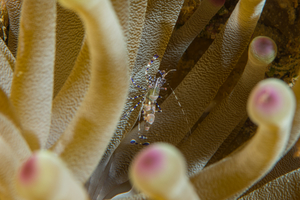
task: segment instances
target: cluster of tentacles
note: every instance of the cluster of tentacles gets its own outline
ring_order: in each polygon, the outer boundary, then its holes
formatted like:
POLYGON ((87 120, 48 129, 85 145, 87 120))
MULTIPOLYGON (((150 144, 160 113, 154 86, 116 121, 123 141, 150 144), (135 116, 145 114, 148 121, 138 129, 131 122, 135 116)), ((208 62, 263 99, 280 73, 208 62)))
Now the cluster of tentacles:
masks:
MULTIPOLYGON (((184 0, 149 1, 145 0, 59 0, 60 5, 54 0, 30 0, 16 1, 8 0, 6 4, 10 22, 8 45, 1 41, 1 80, 0 110, 1 146, 0 199, 88 199, 87 192, 91 199, 103 199, 112 197, 118 188, 128 184, 128 172, 132 159, 143 146, 130 144, 131 139, 138 140, 137 128, 133 128, 139 109, 134 110, 127 119, 120 119, 137 103, 131 100, 125 103, 130 81, 129 72, 139 85, 143 85, 145 65, 154 54, 161 55, 160 69, 174 68, 188 46, 223 5, 226 0, 203 0, 191 18, 179 29, 173 30, 184 0), (87 191, 82 187, 86 182, 87 191)), ((223 199, 232 198, 251 199, 265 196, 284 199, 295 199, 299 188, 298 163, 283 167, 288 163, 292 154, 288 152, 299 137, 299 83, 294 86, 295 98, 289 88, 281 82, 273 81, 260 83, 249 96, 250 92, 259 81, 263 79, 266 66, 275 58, 277 49, 273 41, 265 37, 259 37, 253 40, 248 51, 248 61, 244 71, 233 91, 211 110, 208 116, 190 133, 191 129, 212 101, 249 44, 266 0, 240 0, 226 23, 212 44, 175 91, 185 112, 184 116, 174 96, 170 95, 161 106, 163 112, 158 115, 148 134, 149 143, 165 142, 176 146, 184 156, 170 147, 155 147, 138 157, 130 169, 135 189, 117 198, 132 199, 161 198, 168 199, 223 199), (250 117, 258 126, 257 133, 248 143, 224 159, 206 167, 210 160, 224 142, 247 116, 247 109, 250 117), (178 172, 177 181, 169 182, 166 166, 178 172), (270 172, 271 176, 258 185, 254 185, 270 172), (179 185, 183 185, 181 194, 174 190, 179 185), (274 165, 286 154, 278 168, 274 165), (253 185, 248 194, 243 194, 253 185), (187 176, 184 168, 187 162, 187 176), (164 185, 157 185, 159 179, 164 185)), ((139 91, 132 86, 129 90, 129 96, 139 96, 139 91)), ((154 64, 149 73, 156 73, 159 66, 154 64)))
MULTIPOLYGON (((1 187, 0 198, 4 200, 21 199, 89 199, 83 185, 88 179, 100 160, 112 136, 122 111, 128 91, 129 81, 129 75, 126 62, 126 53, 125 42, 119 22, 110 1, 84 1, 75 3, 71 0, 71 4, 79 7, 78 13, 84 22, 91 60, 90 65, 90 82, 80 106, 64 130, 60 134, 59 138, 51 134, 53 117, 57 119, 54 111, 58 106, 53 105, 53 90, 56 43, 56 28, 57 4, 56 0, 45 1, 41 0, 24 0, 22 4, 16 58, 11 54, 2 40, 1 63, 1 106, 0 110, 1 130, 1 187), (107 16, 111 23, 107 23, 107 16), (104 37, 107 43, 103 42, 104 37)), ((76 64, 79 68, 86 67, 78 58, 76 64)), ((69 93, 64 93, 62 98, 70 98, 69 93)), ((8 8, 16 9, 15 5, 7 4, 8 8)), ((62 1, 62 5, 69 2, 62 1)), ((65 102, 59 100, 60 104, 65 102)))

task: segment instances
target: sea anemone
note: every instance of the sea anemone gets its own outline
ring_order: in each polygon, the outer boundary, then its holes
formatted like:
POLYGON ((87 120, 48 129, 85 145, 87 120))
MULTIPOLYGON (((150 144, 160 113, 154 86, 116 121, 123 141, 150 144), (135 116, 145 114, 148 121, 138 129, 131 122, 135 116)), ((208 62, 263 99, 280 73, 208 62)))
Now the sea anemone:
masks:
MULTIPOLYGON (((10 177, 20 178, 23 173, 15 173, 19 170, 31 172, 33 168, 46 165, 32 164, 35 159, 40 159, 40 163, 49 162, 66 176, 71 189, 80 188, 85 183, 91 199, 104 199, 118 192, 114 191, 128 182, 128 169, 132 159, 143 146, 130 144, 131 139, 139 141, 137 126, 133 128, 141 110, 131 108, 140 101, 128 100, 123 108, 128 91, 129 72, 136 83, 145 87, 145 67, 150 58, 158 53, 159 61, 153 63, 149 71, 152 76, 156 73, 161 60, 161 69, 175 68, 184 52, 212 17, 224 5, 224 0, 203 0, 193 16, 179 29, 174 28, 184 1, 167 0, 163 1, 156 1, 60 0, 61 5, 75 12, 63 8, 54 1, 24 0, 24 1, 6 1, 10 22, 8 41, 8 48, 2 40, 1 72, 2 78, 0 84, 4 92, 2 96, 2 109, 3 133, 11 132, 10 137, 3 137, 3 149, 7 144, 10 148, 2 156, 14 166, 5 173, 3 199, 16 198, 13 194, 19 194, 25 198, 34 199, 35 191, 25 193, 22 184, 12 185, 10 177), (81 18, 86 31, 84 33, 82 24, 76 14, 81 18), (48 149, 53 152, 45 153, 39 149, 48 149), (60 158, 52 158, 55 153, 60 158)), ((248 165, 242 157, 255 149, 251 139, 248 146, 226 159, 206 167, 216 153, 246 117, 246 103, 250 91, 259 80, 263 79, 264 69, 276 56, 276 47, 273 41, 264 37, 256 38, 250 46, 248 63, 243 74, 232 91, 210 111, 204 120, 201 118, 243 53, 250 41, 266 0, 240 0, 228 20, 205 53, 173 93, 161 105, 163 112, 156 114, 156 118, 147 135, 147 142, 152 143, 159 141, 173 144, 182 152, 187 161, 188 175, 200 198, 216 199, 241 196, 246 190, 269 172, 277 162, 294 144, 299 136, 297 111, 292 125, 290 125, 294 108, 281 120, 286 122, 271 130, 280 135, 281 125, 286 127, 285 132, 291 130, 291 137, 280 140, 284 143, 275 147, 268 145, 264 148, 266 155, 270 149, 275 152, 273 159, 262 161, 263 169, 259 176, 251 171, 251 167, 247 166, 247 172, 237 164, 248 165), (244 173, 250 177, 233 180, 238 188, 227 188, 226 181, 216 185, 204 183, 222 177, 222 170, 228 169, 244 173), (194 125, 201 121, 198 127, 194 125), (205 190, 199 189, 205 186, 205 190)), ((279 181, 285 181, 285 189, 291 191, 284 198, 294 197, 296 190, 289 187, 299 178, 296 171, 281 177, 285 169, 267 179, 260 185, 252 187, 248 192, 250 196, 265 195, 264 191, 257 187, 269 188, 275 196, 279 190, 273 189, 279 181), (291 176, 296 177, 289 185, 286 179, 291 176)), ((277 90, 270 86, 255 101, 262 111, 270 112, 267 103, 277 106, 283 102, 278 98, 277 90)), ((253 139, 260 144, 266 142, 259 139, 271 131, 264 125, 272 122, 272 117, 258 120, 253 117, 259 128, 253 139)), ((141 92, 136 86, 129 89, 129 97, 139 96, 141 92)), ((48 190, 50 200, 60 190, 48 190)), ((144 199, 143 194, 139 194, 128 199, 144 199)), ((298 103, 297 88, 297 84, 294 89, 298 103)))

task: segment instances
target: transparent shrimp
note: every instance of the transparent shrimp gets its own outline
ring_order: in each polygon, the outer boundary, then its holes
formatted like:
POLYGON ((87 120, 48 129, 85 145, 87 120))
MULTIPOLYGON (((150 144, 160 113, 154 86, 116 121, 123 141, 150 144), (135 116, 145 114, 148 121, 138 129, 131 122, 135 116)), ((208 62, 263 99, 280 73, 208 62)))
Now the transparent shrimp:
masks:
MULTIPOLYGON (((137 87, 147 92, 139 95, 128 99, 134 99, 142 97, 142 98, 130 111, 125 114, 123 118, 127 117, 134 109, 141 105, 138 118, 138 130, 139 138, 144 142, 138 142, 134 139, 130 140, 132 144, 136 144, 149 145, 150 143, 146 141, 148 137, 144 134, 141 134, 141 118, 144 122, 144 131, 148 132, 151 126, 155 120, 155 114, 158 112, 162 112, 162 110, 158 104, 157 101, 158 98, 162 98, 159 95, 161 90, 166 90, 168 89, 162 86, 166 83, 166 76, 171 72, 176 71, 176 69, 172 69, 167 72, 163 70, 158 70, 157 74, 153 77, 148 74, 148 71, 151 65, 158 57, 158 55, 154 55, 147 65, 145 72, 145 76, 148 86, 149 87, 145 88, 136 84, 132 77, 131 79, 132 83, 135 87, 137 87)), ((175 96, 177 100, 178 100, 173 90, 171 91, 175 96)), ((178 102, 179 106, 181 104, 178 102)))

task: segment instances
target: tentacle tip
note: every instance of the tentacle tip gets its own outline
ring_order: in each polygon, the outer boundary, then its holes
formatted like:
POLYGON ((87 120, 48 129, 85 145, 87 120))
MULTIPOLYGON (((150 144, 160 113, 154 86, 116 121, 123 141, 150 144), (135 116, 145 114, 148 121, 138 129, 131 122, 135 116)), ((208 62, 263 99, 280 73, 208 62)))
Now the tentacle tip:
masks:
POLYGON ((249 59, 251 59, 255 62, 260 62, 263 64, 268 64, 272 62, 275 58, 277 54, 277 48, 276 44, 271 38, 263 36, 259 36, 255 38, 254 38, 251 43, 249 49, 249 59))
POLYGON ((250 117, 254 122, 258 124, 263 123, 272 123, 276 124, 284 122, 292 117, 295 110, 295 99, 294 95, 288 86, 282 81, 278 79, 271 78, 262 81, 258 83, 256 87, 252 91, 248 100, 247 110, 250 117))
POLYGON ((281 107, 283 102, 282 98, 280 96, 280 91, 276 90, 276 88, 275 88, 270 85, 266 85, 266 86, 261 87, 256 93, 254 97, 254 104, 257 108, 258 109, 267 114, 274 114, 281 107))
POLYGON ((151 177, 156 174, 160 172, 163 168, 165 164, 164 161, 165 161, 165 157, 164 152, 163 152, 158 148, 154 145, 152 145, 142 151, 136 158, 133 165, 133 169, 134 173, 138 176, 147 177, 151 177))
POLYGON ((38 175, 37 158, 37 157, 34 153, 21 167, 19 175, 19 180, 21 184, 26 185, 33 183, 36 179, 38 175))
POLYGON ((170 144, 164 143, 156 143, 152 144, 146 148, 136 156, 131 166, 129 171, 130 179, 132 183, 137 189, 142 191, 146 194, 154 198, 159 194, 160 196, 170 192, 174 192, 174 188, 176 188, 187 180, 186 177, 186 167, 184 158, 180 151, 176 148, 170 144))
POLYGON ((211 4, 216 7, 222 7, 225 3, 226 0, 210 0, 211 4))

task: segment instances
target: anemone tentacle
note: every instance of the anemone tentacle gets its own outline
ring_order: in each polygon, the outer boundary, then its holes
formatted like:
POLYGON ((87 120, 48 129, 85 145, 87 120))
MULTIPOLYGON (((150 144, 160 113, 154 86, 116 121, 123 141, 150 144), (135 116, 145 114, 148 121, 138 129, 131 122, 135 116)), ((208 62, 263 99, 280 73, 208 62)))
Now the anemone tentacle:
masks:
POLYGON ((53 84, 55 53, 55 38, 56 16, 56 0, 51 0, 46 2, 35 0, 24 0, 22 4, 22 13, 20 21, 20 33, 19 33, 17 58, 12 82, 11 95, 10 99, 13 103, 21 121, 23 130, 23 134, 32 149, 45 148, 45 145, 49 132, 51 120, 51 113, 53 93, 53 84))
POLYGON ((249 52, 248 61, 241 77, 231 93, 217 105, 189 137, 187 140, 178 145, 179 149, 183 152, 187 160, 189 168, 189 175, 191 176, 203 169, 211 157, 216 152, 219 147, 238 124, 241 118, 246 117, 246 103, 250 92, 257 83, 264 78, 265 68, 276 58, 277 48, 275 42, 269 38, 263 37, 256 37, 250 44, 248 52, 249 52), (257 52, 259 49, 260 54, 253 58, 253 51, 257 52), (199 144, 202 143, 201 148, 195 144, 199 144), (263 59, 268 56, 268 61, 263 59), (211 143, 215 143, 212 147, 211 143), (257 48, 258 45, 262 45, 258 48, 257 48), (209 132, 209 135, 205 134, 209 132))
POLYGON ((64 133, 52 149, 55 152, 66 162, 68 166, 75 175, 82 183, 86 182, 103 155, 106 147, 109 142, 121 113, 121 111, 127 95, 129 83, 129 77, 127 65, 125 42, 119 22, 110 2, 108 1, 99 1, 91 0, 88 2, 78 1, 74 2, 67 0, 61 0, 60 3, 66 7, 75 10, 83 20, 87 34, 87 40, 90 51, 91 61, 91 81, 88 90, 80 107, 64 133), (111 21, 106 21, 107 16, 111 21), (99 18, 99 14, 104 15, 99 18))

